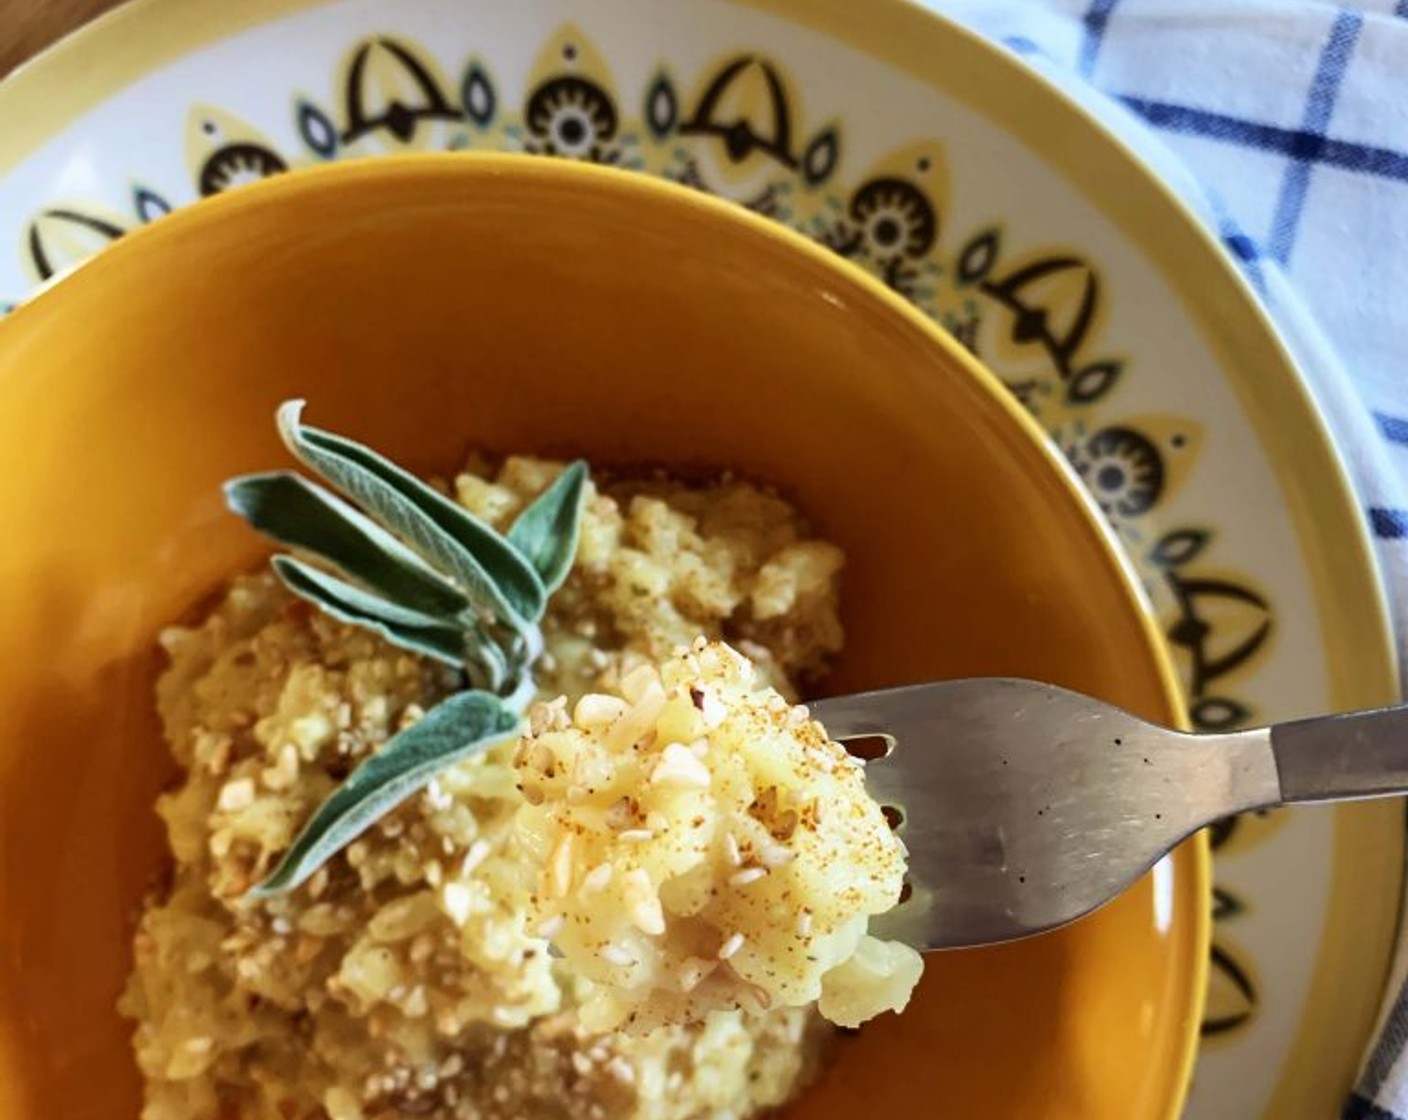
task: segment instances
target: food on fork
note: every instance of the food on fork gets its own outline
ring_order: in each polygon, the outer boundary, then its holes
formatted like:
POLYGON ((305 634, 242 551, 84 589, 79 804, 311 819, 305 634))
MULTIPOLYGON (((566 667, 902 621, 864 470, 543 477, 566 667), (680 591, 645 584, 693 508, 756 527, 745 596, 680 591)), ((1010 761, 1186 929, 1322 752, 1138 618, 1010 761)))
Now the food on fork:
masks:
POLYGON ((851 1028, 883 1011, 903 1009, 922 971, 922 959, 913 948, 868 937, 867 919, 896 905, 905 879, 905 850, 865 786, 862 768, 805 710, 759 682, 751 662, 724 643, 699 640, 655 668, 641 665, 620 681, 620 695, 586 694, 568 711, 565 698, 533 710, 533 728, 513 757, 526 806, 519 811, 519 828, 542 867, 532 905, 534 926, 595 989, 578 1013, 588 1029, 646 1031, 663 1024, 695 1021, 720 1008, 757 1012, 816 1003, 824 1017, 851 1028))

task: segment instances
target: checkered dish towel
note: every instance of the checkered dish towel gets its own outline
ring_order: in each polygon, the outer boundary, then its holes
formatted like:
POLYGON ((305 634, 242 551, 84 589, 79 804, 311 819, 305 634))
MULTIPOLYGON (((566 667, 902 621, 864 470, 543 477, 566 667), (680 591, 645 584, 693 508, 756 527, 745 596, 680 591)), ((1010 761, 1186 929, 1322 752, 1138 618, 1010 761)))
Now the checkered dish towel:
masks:
MULTIPOLYGON (((1203 216, 1244 269, 1293 352, 1350 463, 1395 604, 1399 649, 1408 654, 1408 0, 1366 0, 1338 7, 1322 0, 922 0, 1003 45, 1062 86, 1133 148, 1203 216)), ((1408 942, 1404 939, 1376 1038, 1344 1116, 1348 1120, 1408 1120, 1408 942)))

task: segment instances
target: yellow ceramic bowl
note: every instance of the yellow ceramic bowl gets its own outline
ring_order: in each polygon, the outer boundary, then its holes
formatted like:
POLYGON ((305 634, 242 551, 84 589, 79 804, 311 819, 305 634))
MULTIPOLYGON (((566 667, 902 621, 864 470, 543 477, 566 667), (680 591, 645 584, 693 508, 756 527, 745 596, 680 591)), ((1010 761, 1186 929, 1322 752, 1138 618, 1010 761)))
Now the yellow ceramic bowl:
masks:
MULTIPOLYGON (((127 969, 133 909, 163 868, 163 843, 151 802, 171 773, 153 716, 154 634, 263 553, 261 541, 221 508, 220 480, 285 461, 270 420, 278 400, 305 395, 319 423, 364 438, 420 471, 453 469, 469 446, 587 456, 596 463, 729 466, 780 485, 850 557, 845 587, 846 654, 831 684, 837 690, 971 674, 1020 674, 1083 689, 1163 721, 1177 718, 1170 673, 1120 561, 1069 475, 995 381, 903 302, 797 236, 703 196, 638 177, 546 160, 442 156, 380 161, 288 176, 181 212, 125 240, 0 324, 0 993, 0 1116, 7 1120, 133 1120, 140 1088, 114 1002, 127 969)), ((809 1118, 910 1115, 1132 1120, 1175 1117, 1192 1061, 1207 945, 1208 857, 1199 840, 1109 908, 1057 934, 1001 948, 936 956, 911 1012, 867 1027, 790 1115, 809 1118)))

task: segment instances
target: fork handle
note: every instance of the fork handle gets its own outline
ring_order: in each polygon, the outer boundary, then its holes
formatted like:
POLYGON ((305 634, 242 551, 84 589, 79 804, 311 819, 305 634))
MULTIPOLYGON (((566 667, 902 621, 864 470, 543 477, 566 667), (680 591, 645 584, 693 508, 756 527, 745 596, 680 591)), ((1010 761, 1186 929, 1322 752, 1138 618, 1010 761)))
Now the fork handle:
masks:
POLYGON ((1380 709, 1318 717, 1279 724, 1269 728, 1270 744, 1277 768, 1282 802, 1290 803, 1357 799, 1408 793, 1408 704, 1380 709))

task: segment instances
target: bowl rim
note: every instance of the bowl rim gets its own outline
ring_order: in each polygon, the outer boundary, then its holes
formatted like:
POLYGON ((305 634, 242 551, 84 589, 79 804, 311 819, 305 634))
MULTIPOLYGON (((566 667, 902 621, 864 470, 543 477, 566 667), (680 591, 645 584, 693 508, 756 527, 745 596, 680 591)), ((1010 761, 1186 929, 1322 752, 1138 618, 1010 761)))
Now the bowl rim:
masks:
MULTIPOLYGON (((1188 715, 1173 657, 1159 629, 1155 609, 1116 533, 1055 443, 993 372, 926 315, 865 270, 788 227, 727 200, 656 177, 578 161, 516 153, 471 151, 395 153, 297 169, 195 202, 125 234, 108 247, 58 275, 0 320, 0 339, 28 319, 48 313, 48 306, 75 277, 101 272, 153 243, 249 210, 280 205, 284 198, 359 187, 392 190, 394 182, 428 176, 464 180, 516 178, 567 187, 570 193, 597 191, 638 198, 650 204, 701 216, 706 221, 730 223, 809 262, 918 332, 948 363, 974 382, 1034 449, 1078 511, 1137 620, 1165 708, 1174 726, 1189 729, 1188 715)), ((1202 1017, 1206 1000, 1212 927, 1210 906, 1199 906, 1189 915, 1194 949, 1190 978, 1193 992, 1186 1009, 1176 1065, 1171 1070, 1175 1089, 1158 1115, 1166 1120, 1179 1118, 1188 1093, 1200 1043, 1202 1017)), ((1180 844, 1190 860, 1193 883, 1200 895, 1210 895, 1212 880, 1211 846, 1205 829, 1180 844)))
POLYGON ((1052 439, 991 370, 927 316, 867 271, 788 227, 727 200, 659 178, 573 160, 544 158, 521 153, 471 151, 385 154, 290 171, 203 199, 124 234, 109 246, 49 280, 41 290, 0 319, 0 338, 8 326, 46 311, 56 292, 75 276, 103 270, 108 260, 119 260, 141 250, 148 242, 179 235, 187 225, 200 225, 251 209, 279 204, 283 198, 427 175, 465 178, 517 176, 529 181, 567 183, 580 189, 630 195, 739 226, 834 275, 904 321, 983 389, 1009 421, 1017 426, 1059 480, 1116 570, 1138 615, 1148 650, 1153 655, 1171 713, 1184 725, 1187 718, 1176 668, 1157 623, 1155 610, 1115 532, 1052 439))

